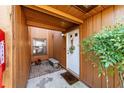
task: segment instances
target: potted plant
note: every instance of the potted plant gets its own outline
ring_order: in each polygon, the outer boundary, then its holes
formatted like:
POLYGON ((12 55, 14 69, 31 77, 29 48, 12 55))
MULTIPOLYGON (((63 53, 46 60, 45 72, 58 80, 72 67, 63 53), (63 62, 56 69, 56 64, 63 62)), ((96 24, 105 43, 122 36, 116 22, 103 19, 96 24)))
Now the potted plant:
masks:
POLYGON ((117 23, 117 24, 110 26, 106 27, 99 32, 100 33, 94 34, 92 35, 82 41, 82 46, 84 55, 85 54, 89 54, 91 60, 93 60, 93 62, 96 62, 98 66, 98 73, 99 77, 102 75, 104 75, 106 79, 106 87, 110 87, 109 86, 108 82, 109 80, 108 76, 109 74, 114 75, 115 71, 115 69, 117 69, 122 87, 124 87, 124 80, 123 76, 124 70, 124 24, 117 23))

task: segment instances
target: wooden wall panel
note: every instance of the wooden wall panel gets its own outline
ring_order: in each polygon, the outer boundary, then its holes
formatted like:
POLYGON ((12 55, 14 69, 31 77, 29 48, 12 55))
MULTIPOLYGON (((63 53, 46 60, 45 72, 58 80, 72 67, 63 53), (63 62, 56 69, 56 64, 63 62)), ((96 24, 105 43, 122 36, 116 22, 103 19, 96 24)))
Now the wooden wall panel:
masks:
MULTIPOLYGON (((82 52, 80 52, 80 79, 85 82, 87 81, 87 61, 86 63, 84 59, 85 57, 82 52)), ((80 43, 87 35, 86 36, 87 31, 87 25, 86 27, 87 23, 85 19, 84 24, 80 25, 80 43)), ((80 51, 82 51, 83 51, 81 45, 80 47, 80 51)))
MULTIPOLYGON (((103 12, 102 10, 102 27, 103 27, 114 24, 114 10, 113 6, 109 8, 104 10, 103 12)), ((113 78, 112 76, 109 76, 109 87, 114 87, 113 84, 114 86, 113 81, 114 83, 113 78)), ((106 87, 106 83, 104 75, 102 78, 103 78, 102 81, 102 87, 106 87)))
MULTIPOLYGON (((40 58, 42 60, 47 60, 47 59, 52 57, 60 61, 60 64, 65 67, 66 65, 66 37, 62 37, 61 35, 62 33, 57 31, 49 30, 41 28, 33 27, 29 27, 29 31, 31 32, 31 41, 32 43, 32 38, 46 38, 47 40, 47 47, 48 51, 47 55, 41 56, 33 56, 32 54, 32 61, 34 61, 40 58)), ((32 49, 31 50, 32 52, 32 49)))
POLYGON ((2 29, 5 33, 5 39, 6 47, 5 45, 6 49, 6 67, 3 78, 3 84, 4 84, 6 88, 11 88, 12 86, 12 79, 13 81, 12 77, 13 79, 12 74, 12 67, 13 63, 12 59, 13 61, 12 56, 12 17, 10 16, 12 13, 12 7, 10 6, 0 6, 0 12, 1 10, 0 15, 0 29, 2 29))
POLYGON ((13 31, 14 29, 13 36, 13 50, 14 48, 13 53, 14 60, 13 63, 14 63, 13 68, 13 77, 14 75, 13 87, 26 87, 27 81, 29 74, 31 58, 30 46, 30 42, 28 34, 28 29, 26 23, 25 17, 22 9, 20 6, 13 6, 14 15, 13 16, 13 28, 14 26, 13 31))
MULTIPOLYGON (((98 14, 93 16, 93 33, 96 33, 100 31, 101 29, 101 13, 98 14)), ((94 66, 93 79, 93 86, 96 88, 100 87, 98 88, 100 88, 102 84, 101 85, 102 81, 101 83, 101 79, 102 78, 98 77, 98 69, 96 63, 94 66)))
MULTIPOLYGON (((124 4, 123 6, 119 5, 121 6, 114 6, 114 9, 115 13, 114 11, 116 21, 115 21, 116 23, 118 19, 120 23, 124 23, 124 4)), ((117 70, 115 70, 116 72, 114 80, 114 85, 115 87, 119 87, 120 84, 119 77, 117 70)))
MULTIPOLYGON (((31 43, 32 43, 32 39, 35 38, 40 39, 44 38, 43 39, 45 38, 47 41, 47 55, 42 55, 40 56, 41 55, 37 56, 33 56, 33 53, 32 56, 32 61, 34 61, 38 59, 45 60, 46 60, 50 57, 53 57, 53 31, 51 30, 41 28, 33 27, 29 27, 29 31, 31 32, 31 43)), ((31 45, 31 49, 32 48, 32 45, 31 45)), ((32 49, 31 50, 32 53, 32 49)))
POLYGON ((49 53, 49 58, 52 58, 53 56, 53 41, 54 43, 53 38, 54 34, 53 36, 54 32, 55 31, 49 31, 48 38, 49 36, 48 40, 49 38, 48 42, 49 40, 49 51, 48 49, 49 53))
MULTIPOLYGON (((87 81, 86 81, 90 87, 91 86, 93 85, 93 65, 91 63, 93 62, 89 61, 87 63, 87 81), (88 75, 88 73, 89 73, 89 74, 88 75)), ((92 34, 93 32, 92 26, 93 27, 92 21, 93 23, 92 18, 91 16, 88 20, 87 18, 87 29, 86 33, 87 31, 87 36, 92 34)))
POLYGON ((114 22, 116 22, 118 19, 120 23, 124 23, 124 5, 117 5, 119 6, 114 6, 114 11, 115 19, 116 21, 114 22))
MULTIPOLYGON (((119 18, 123 16, 124 12, 124 6, 112 6, 108 8, 95 15, 88 18, 83 22, 85 23, 80 26, 80 38, 81 40, 86 37, 90 35, 92 33, 96 33, 100 31, 100 29, 106 26, 110 25, 115 24, 115 18, 119 18), (91 20, 92 18, 92 22, 91 20), (87 26, 86 24, 87 22, 87 26)), ((89 65, 87 65, 88 63, 87 61, 87 64, 84 64, 84 59, 85 60, 82 54, 81 57, 81 72, 82 72, 80 76, 81 80, 84 81, 88 81, 88 83, 86 84, 90 85, 91 81, 88 80, 92 77, 92 73, 93 75, 93 85, 90 87, 106 87, 105 80, 105 79, 103 76, 101 80, 99 78, 98 80, 97 73, 98 75, 97 71, 97 67, 93 69, 95 71, 88 72, 88 69, 90 69, 91 69, 89 65), (84 67, 88 68, 87 69, 84 69, 84 67), (90 75, 87 74, 91 73, 90 74, 90 75), (84 66, 82 65, 86 65, 84 66)), ((114 77, 109 76, 109 87, 119 87, 119 80, 117 72, 114 77)), ((121 22, 124 23, 124 17, 121 22)))
POLYGON ((61 34, 63 33, 59 32, 55 32, 57 31, 53 32, 54 34, 53 39, 54 37, 53 50, 53 57, 58 60, 59 60, 61 65, 64 67, 66 67, 66 37, 62 37, 61 34))
POLYGON ((103 11, 102 12, 102 27, 103 27, 114 24, 114 10, 113 6, 109 8, 108 8, 103 11))

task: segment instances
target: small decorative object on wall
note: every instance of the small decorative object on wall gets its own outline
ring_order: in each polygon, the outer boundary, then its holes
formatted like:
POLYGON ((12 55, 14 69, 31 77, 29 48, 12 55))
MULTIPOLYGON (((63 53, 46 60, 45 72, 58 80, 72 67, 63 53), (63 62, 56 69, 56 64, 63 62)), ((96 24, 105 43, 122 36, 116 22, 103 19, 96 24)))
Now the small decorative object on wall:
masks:
POLYGON ((46 55, 47 53, 47 40, 45 39, 38 39, 34 38, 32 44, 33 42, 32 46, 33 44, 32 48, 33 46, 33 52, 32 50, 33 54, 34 55, 46 55))

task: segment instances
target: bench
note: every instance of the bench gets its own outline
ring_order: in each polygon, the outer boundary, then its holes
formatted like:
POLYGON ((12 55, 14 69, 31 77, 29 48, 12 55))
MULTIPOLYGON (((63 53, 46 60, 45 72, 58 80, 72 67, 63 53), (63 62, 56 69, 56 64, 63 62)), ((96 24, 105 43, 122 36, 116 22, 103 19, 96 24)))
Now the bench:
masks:
POLYGON ((59 61, 53 58, 49 58, 49 62, 53 67, 57 68, 59 65, 59 61))

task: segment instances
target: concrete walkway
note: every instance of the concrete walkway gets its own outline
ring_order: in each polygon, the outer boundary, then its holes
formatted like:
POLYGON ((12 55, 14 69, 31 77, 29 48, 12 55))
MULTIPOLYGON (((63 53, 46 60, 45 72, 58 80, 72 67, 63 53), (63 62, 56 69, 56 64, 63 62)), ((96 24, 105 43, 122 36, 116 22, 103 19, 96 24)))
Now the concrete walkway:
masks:
POLYGON ((88 88, 86 85, 79 81, 72 85, 69 85, 60 74, 66 71, 67 70, 59 70, 59 71, 52 73, 40 76, 40 77, 33 78, 28 80, 27 87, 28 88, 88 88))

